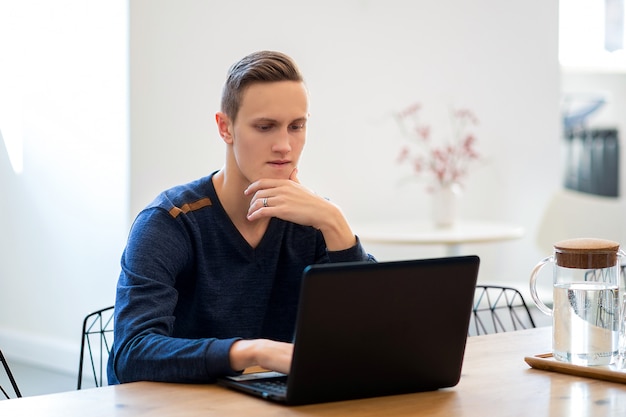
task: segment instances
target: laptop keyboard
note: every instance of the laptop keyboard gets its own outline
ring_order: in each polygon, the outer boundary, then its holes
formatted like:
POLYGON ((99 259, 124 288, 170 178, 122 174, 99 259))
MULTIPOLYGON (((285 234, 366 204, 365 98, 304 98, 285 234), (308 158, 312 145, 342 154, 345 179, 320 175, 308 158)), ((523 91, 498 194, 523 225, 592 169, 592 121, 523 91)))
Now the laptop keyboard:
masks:
POLYGON ((250 385, 252 385, 260 390, 278 394, 285 393, 287 388, 287 376, 281 377, 273 378, 266 380, 262 380, 250 381, 250 385))

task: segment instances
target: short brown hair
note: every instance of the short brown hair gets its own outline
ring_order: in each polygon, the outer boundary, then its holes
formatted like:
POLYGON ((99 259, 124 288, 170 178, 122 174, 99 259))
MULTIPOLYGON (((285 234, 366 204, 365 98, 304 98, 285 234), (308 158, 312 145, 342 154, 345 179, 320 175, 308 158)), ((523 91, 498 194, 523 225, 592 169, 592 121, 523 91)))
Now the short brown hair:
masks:
POLYGON ((248 55, 237 62, 229 69, 227 78, 222 91, 221 110, 234 122, 241 104, 243 93, 250 84, 258 82, 267 82, 292 81, 303 82, 303 78, 295 62, 288 56, 282 53, 273 51, 259 51, 248 55))

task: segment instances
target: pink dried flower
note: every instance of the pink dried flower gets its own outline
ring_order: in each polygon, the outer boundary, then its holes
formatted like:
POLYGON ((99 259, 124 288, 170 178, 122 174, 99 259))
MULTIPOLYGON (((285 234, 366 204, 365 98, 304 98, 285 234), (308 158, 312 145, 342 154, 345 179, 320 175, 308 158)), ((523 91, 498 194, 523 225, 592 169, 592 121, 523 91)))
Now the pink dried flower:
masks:
POLYGON ((403 146, 405 147, 402 147, 399 154, 397 158, 397 162, 399 163, 403 163, 410 155, 410 151, 408 146, 403 146))
POLYGON ((416 126, 415 131, 418 136, 419 137, 425 141, 427 141, 430 137, 430 126, 416 126))
POLYGON ((450 135, 440 144, 433 143, 433 130, 430 125, 422 123, 420 119, 420 112, 423 106, 419 103, 414 103, 396 114, 396 119, 403 132, 413 143, 417 150, 413 151, 408 145, 404 145, 397 160, 399 164, 410 162, 416 175, 422 175, 429 172, 434 178, 436 185, 440 187, 455 183, 462 184, 469 171, 469 165, 474 161, 480 159, 480 155, 476 148, 478 140, 470 129, 478 124, 478 119, 470 109, 456 109, 451 112, 450 135))

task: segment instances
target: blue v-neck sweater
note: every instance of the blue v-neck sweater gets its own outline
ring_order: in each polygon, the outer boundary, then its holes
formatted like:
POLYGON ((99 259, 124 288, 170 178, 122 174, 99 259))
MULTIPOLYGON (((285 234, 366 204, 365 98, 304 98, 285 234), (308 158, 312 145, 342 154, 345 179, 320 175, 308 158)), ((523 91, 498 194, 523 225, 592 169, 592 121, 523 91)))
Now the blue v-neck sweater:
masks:
POLYGON ((108 374, 109 384, 142 380, 177 382, 212 382, 219 376, 234 374, 229 363, 229 349, 235 341, 241 339, 265 338, 282 341, 292 341, 302 273, 306 265, 330 262, 373 260, 359 244, 345 251, 327 252, 322 234, 316 229, 272 218, 265 234, 256 248, 251 247, 234 226, 221 205, 212 182, 212 175, 190 183, 175 187, 162 193, 138 215, 132 227, 121 261, 121 272, 117 287, 115 307, 114 344, 109 359, 108 374))

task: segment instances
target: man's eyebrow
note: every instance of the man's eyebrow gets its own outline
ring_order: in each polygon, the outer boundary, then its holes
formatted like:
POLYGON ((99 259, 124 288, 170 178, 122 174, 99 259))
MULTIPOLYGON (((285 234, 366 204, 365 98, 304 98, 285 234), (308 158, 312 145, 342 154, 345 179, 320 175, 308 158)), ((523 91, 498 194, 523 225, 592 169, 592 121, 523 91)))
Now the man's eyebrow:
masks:
MULTIPOLYGON (((278 123, 278 121, 279 120, 268 117, 261 117, 253 119, 253 122, 257 123, 261 122, 270 123, 278 123)), ((309 119, 308 118, 307 116, 303 116, 295 119, 289 122, 289 123, 300 122, 305 122, 309 119)))
POLYGON ((277 122, 277 120, 267 117, 261 117, 253 119, 253 122, 273 122, 273 123, 277 122))

